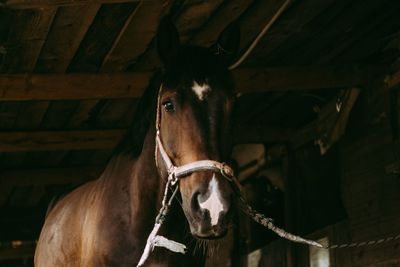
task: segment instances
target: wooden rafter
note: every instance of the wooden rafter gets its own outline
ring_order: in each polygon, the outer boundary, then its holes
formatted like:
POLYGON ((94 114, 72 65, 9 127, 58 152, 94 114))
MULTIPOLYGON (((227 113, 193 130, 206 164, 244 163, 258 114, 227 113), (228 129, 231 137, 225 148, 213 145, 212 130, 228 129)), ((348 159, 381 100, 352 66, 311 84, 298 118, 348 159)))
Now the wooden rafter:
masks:
POLYGON ((74 184, 78 184, 92 180, 98 177, 104 166, 92 166, 90 167, 60 168, 39 169, 19 170, 13 170, 1 171, 0 173, 2 185, 7 184, 14 186, 29 186, 52 185, 74 184))
POLYGON ((65 73, 78 48, 94 19, 101 5, 99 4, 89 4, 57 9, 57 15, 53 22, 53 24, 41 52, 36 69, 41 73, 65 73))
MULTIPOLYGON (((105 149, 111 149, 115 147, 127 131, 119 128, 115 130, 86 130, 64 131, 48 131, 26 132, 21 131, 15 132, 0 132, 0 152, 42 151, 65 150, 105 149)), ((234 130, 235 135, 234 138, 235 143, 250 143, 273 142, 288 140, 288 132, 281 129, 277 129, 273 127, 261 126, 250 126, 245 127, 241 125, 234 130)))
POLYGON ((322 156, 344 133, 347 125, 348 119, 355 102, 359 95, 361 88, 348 88, 340 98, 343 98, 338 111, 337 98, 332 100, 328 103, 319 111, 318 118, 304 127, 294 132, 291 137, 290 141, 293 147, 297 148, 309 142, 313 141, 320 146, 322 156))
POLYGON ((282 68, 274 68, 242 69, 234 72, 235 82, 240 92, 256 92, 273 91, 277 92, 290 91, 297 91, 342 88, 354 87, 364 85, 373 74, 380 74, 384 71, 378 67, 366 67, 362 68, 353 66, 303 66, 305 67, 282 68))
POLYGON ((0 151, 7 152, 36 151, 65 150, 99 149, 113 148, 126 132, 123 130, 89 130, 85 131, 52 131, 30 132, 0 132, 0 151))
POLYGON ((31 0, 8 0, 1 4, 0 3, 0 7, 3 6, 16 9, 20 9, 43 8, 48 7, 71 6, 76 5, 97 4, 114 4, 121 3, 138 2, 141 0, 59 0, 61 1, 55 0, 35 0, 29 1, 31 0))
MULTIPOLYGON (((147 72, 139 73, 97 74, 56 74, 34 75, 0 75, 0 101, 54 100, 81 99, 102 99, 125 98, 135 98, 141 96, 149 81, 152 74, 147 72)), ((313 67, 291 68, 277 68, 239 69, 234 71, 234 75, 237 91, 244 93, 276 91, 316 90, 323 89, 362 86, 372 74, 381 71, 374 68, 359 68, 343 67, 313 67)))
POLYGON ((8 73, 19 73, 32 72, 39 57, 41 51, 46 39, 56 13, 57 8, 53 7, 49 7, 31 12, 13 11, 8 11, 10 17, 6 27, 11 27, 10 34, 4 47, 5 51, 4 58, 0 64, 0 71, 8 73))
MULTIPOLYGON (((41 53, 57 12, 57 7, 45 7, 47 8, 36 9, 26 13, 22 10, 7 10, 9 17, 5 25, 11 29, 4 47, 5 53, 0 64, 0 71, 8 73, 32 73, 34 70, 41 53)), ((8 120, 0 119, 3 130, 12 126, 19 127, 23 126, 28 127, 40 120, 44 112, 47 108, 47 104, 42 102, 33 104, 21 105, 15 103, 0 103, 1 108, 8 107, 11 115, 8 120), (33 107, 37 108, 36 112, 29 112, 29 116, 25 116, 23 119, 17 118, 33 107)), ((9 185, 0 186, 0 205, 4 204, 12 189, 9 185)))
POLYGON ((164 8, 163 1, 159 0, 152 1, 142 1, 128 19, 115 41, 111 49, 105 57, 102 63, 101 70, 103 72, 118 72, 125 71, 127 67, 131 64, 143 53, 144 53, 155 35, 159 19, 164 8))
POLYGON ((213 14, 204 26, 198 30, 189 42, 193 44, 206 47, 210 47, 212 45, 217 41, 218 37, 223 30, 232 22, 238 19, 239 16, 244 13, 247 8, 256 1, 252 0, 247 1, 239 0, 232 0, 230 1, 225 1, 213 14))
POLYGON ((51 100, 74 99, 90 99, 113 98, 139 97, 148 84, 151 73, 134 73, 130 74, 64 74, 42 75, 33 75, 29 76, 21 75, 8 75, 0 76, 0 87, 1 100, 17 100, 21 101, 28 100, 51 100))

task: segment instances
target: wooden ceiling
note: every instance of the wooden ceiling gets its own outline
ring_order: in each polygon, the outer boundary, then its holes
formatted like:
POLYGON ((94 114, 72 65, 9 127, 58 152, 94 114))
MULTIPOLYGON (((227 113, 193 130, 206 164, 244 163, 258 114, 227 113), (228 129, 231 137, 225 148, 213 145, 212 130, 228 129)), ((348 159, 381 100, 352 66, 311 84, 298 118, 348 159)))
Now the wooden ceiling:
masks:
MULTIPOLYGON (((95 178, 107 162, 113 148, 131 122, 137 100, 147 84, 152 73, 159 65, 154 43, 154 36, 160 15, 169 13, 173 16, 183 42, 205 46, 211 46, 225 27, 232 21, 237 21, 241 29, 241 50, 245 50, 282 4, 284 0, 141 0, 78 0, 3 0, 0 4, 0 227, 0 241, 16 239, 36 239, 48 202, 54 195, 85 181, 95 178)), ((240 95, 236 117, 242 127, 236 130, 237 142, 280 142, 291 140, 293 133, 311 123, 316 117, 313 107, 327 104, 342 88, 362 87, 375 78, 379 78, 398 62, 400 45, 400 2, 396 0, 295 0, 262 40, 247 60, 234 73, 240 95)))

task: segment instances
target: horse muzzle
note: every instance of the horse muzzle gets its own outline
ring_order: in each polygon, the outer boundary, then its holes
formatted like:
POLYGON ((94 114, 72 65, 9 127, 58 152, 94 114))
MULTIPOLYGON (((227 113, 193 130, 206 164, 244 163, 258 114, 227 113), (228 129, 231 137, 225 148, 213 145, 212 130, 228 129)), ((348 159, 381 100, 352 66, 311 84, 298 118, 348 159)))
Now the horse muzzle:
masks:
POLYGON ((212 160, 200 160, 179 166, 174 165, 163 147, 160 136, 159 131, 157 131, 156 140, 156 162, 158 162, 158 151, 161 157, 168 174, 168 180, 173 186, 179 182, 183 203, 183 209, 189 223, 192 235, 201 238, 217 238, 223 236, 227 231, 233 193, 234 190, 241 190, 234 175, 232 168, 223 163, 212 160))
POLYGON ((181 194, 183 190, 185 192, 182 194, 184 210, 189 223, 192 235, 201 238, 211 239, 220 237, 226 234, 230 218, 233 194, 233 192, 229 183, 218 175, 212 172, 200 172, 192 175, 183 181, 181 179, 181 194), (184 189, 189 187, 191 191, 184 189))

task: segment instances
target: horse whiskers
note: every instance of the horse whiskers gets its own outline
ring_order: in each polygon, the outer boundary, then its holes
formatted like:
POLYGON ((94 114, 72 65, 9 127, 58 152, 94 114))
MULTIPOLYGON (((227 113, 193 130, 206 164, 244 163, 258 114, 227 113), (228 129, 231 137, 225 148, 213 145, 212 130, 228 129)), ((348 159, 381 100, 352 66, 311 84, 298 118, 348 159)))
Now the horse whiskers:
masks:
POLYGON ((210 257, 212 257, 217 254, 220 249, 222 243, 221 239, 217 239, 219 240, 213 240, 209 242, 208 243, 208 248, 207 255, 210 257))
POLYGON ((196 241, 195 242, 195 245, 193 251, 193 255, 196 255, 197 253, 201 253, 201 256, 205 256, 207 251, 208 243, 208 241, 206 240, 196 238, 192 240, 196 241))

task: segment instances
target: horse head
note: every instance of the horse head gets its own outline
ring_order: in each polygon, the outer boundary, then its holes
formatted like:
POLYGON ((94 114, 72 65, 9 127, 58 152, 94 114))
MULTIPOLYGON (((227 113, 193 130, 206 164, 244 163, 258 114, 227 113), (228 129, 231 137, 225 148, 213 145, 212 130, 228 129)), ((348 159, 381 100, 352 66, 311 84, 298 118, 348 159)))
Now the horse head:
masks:
MULTIPOLYGON (((163 64, 163 76, 158 98, 158 109, 157 116, 159 137, 162 142, 163 149, 174 166, 183 166, 187 164, 204 160, 223 162, 229 159, 231 148, 231 117, 234 100, 233 87, 233 80, 228 68, 229 58, 235 55, 238 48, 239 33, 237 27, 233 25, 227 27, 220 35, 216 51, 208 48, 181 45, 178 32, 169 18, 164 18, 160 23, 157 35, 158 52, 163 64)), ((182 200, 182 207, 190 227, 191 232, 195 237, 209 239, 221 237, 227 232, 230 214, 232 209, 233 192, 231 183, 224 177, 223 173, 211 170, 203 169, 199 171, 190 172, 178 181, 182 200)), ((168 174, 167 166, 161 156, 157 158, 160 173, 165 178, 168 174)))

